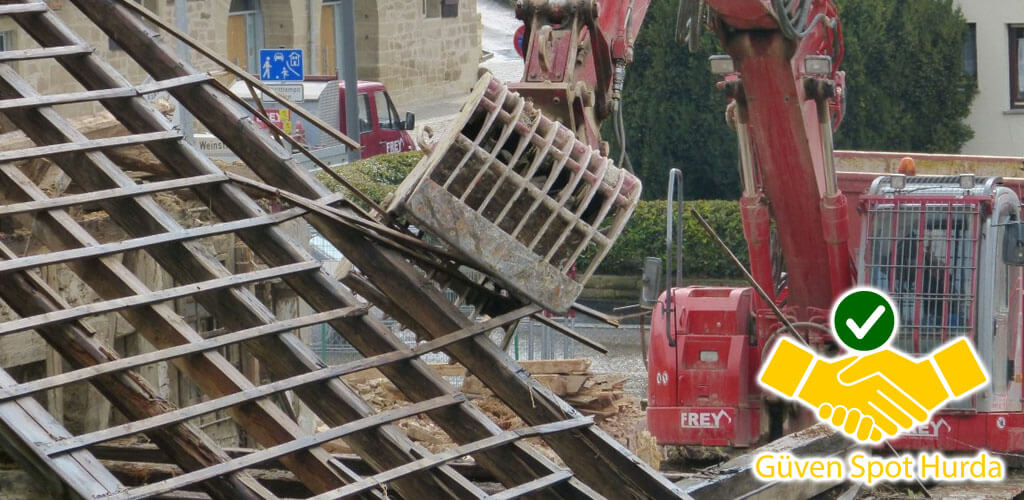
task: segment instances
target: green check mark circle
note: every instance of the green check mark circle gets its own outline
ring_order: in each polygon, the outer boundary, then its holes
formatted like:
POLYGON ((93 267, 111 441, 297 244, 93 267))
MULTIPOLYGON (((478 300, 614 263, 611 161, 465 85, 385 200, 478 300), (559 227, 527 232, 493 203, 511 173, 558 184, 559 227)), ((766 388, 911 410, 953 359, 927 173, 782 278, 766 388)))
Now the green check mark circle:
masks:
POLYGON ((887 344, 896 332, 897 322, 895 307, 891 299, 884 293, 876 289, 861 287, 852 290, 842 295, 836 302, 832 310, 831 323, 837 339, 850 349, 858 351, 873 351, 887 344))

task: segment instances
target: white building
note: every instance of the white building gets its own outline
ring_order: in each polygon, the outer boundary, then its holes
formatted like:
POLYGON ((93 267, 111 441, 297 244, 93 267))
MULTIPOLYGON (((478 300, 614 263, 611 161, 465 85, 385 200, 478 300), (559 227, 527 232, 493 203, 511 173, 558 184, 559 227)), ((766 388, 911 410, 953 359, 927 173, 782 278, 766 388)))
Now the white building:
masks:
POLYGON ((976 134, 964 147, 961 153, 978 155, 1024 156, 1024 0, 957 0, 970 26, 970 34, 965 47, 965 69, 976 74, 978 90, 968 122, 976 134))

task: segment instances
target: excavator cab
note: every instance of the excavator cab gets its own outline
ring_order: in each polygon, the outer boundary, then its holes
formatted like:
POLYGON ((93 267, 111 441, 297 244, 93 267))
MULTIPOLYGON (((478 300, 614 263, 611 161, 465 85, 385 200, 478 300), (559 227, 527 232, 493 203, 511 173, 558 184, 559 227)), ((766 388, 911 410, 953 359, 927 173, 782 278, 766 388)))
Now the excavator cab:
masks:
POLYGON ((1021 268, 1015 259, 1016 237, 1020 219, 1020 201, 1014 190, 1003 186, 1001 178, 985 178, 967 174, 959 176, 883 176, 876 179, 867 194, 860 197, 862 230, 858 258, 859 282, 888 292, 897 306, 900 328, 893 345, 907 353, 926 355, 951 339, 965 335, 972 340, 990 375, 990 385, 973 396, 952 402, 927 423, 901 436, 893 444, 899 448, 926 449, 967 449, 971 446, 1001 447, 1016 439, 1015 448, 1023 444, 1024 435, 1010 428, 1009 423, 1020 419, 1021 403, 1021 268))

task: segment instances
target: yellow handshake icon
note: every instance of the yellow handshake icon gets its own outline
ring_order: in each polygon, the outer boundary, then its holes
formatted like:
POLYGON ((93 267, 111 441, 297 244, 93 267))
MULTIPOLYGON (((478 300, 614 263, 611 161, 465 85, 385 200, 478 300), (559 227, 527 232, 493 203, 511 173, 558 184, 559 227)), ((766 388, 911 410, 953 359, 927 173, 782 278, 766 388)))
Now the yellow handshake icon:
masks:
POLYGON ((963 338, 947 343, 926 359, 914 359, 896 351, 885 349, 861 356, 851 356, 839 359, 825 359, 784 337, 771 353, 759 378, 763 385, 784 397, 796 399, 817 410, 820 417, 855 439, 868 442, 878 442, 928 421, 932 412, 948 401, 962 397, 987 383, 987 376, 969 342, 963 338))

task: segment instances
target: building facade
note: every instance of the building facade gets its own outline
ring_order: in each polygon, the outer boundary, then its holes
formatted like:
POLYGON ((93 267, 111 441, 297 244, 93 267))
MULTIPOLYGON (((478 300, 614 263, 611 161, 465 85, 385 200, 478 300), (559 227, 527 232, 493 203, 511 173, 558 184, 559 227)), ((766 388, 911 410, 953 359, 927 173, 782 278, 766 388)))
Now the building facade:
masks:
MULTIPOLYGON (((397 104, 402 107, 468 91, 476 80, 482 52, 480 19, 475 0, 355 0, 357 53, 360 79, 380 81, 388 86, 397 104)), ((258 53, 261 48, 303 48, 306 75, 335 75, 339 73, 340 0, 186 0, 190 35, 219 54, 254 74, 258 73, 258 53)), ((143 78, 143 74, 111 44, 66 0, 46 0, 60 17, 94 46, 98 54, 129 78, 143 78)), ((56 71, 47 67, 48 61, 21 61, 15 68, 42 91, 70 91, 75 85, 62 78, 52 78, 56 71)), ((36 47, 32 40, 20 39, 12 19, 0 18, 0 51, 36 47)), ((169 22, 175 19, 175 0, 134 0, 169 22)), ((201 69, 215 69, 214 65, 197 54, 192 54, 193 64, 201 69)))
POLYGON ((962 149, 963 154, 1010 156, 1024 156, 1024 3, 1019 0, 957 0, 969 25, 969 35, 965 47, 965 71, 976 75, 978 90, 968 122, 976 135, 962 149))

